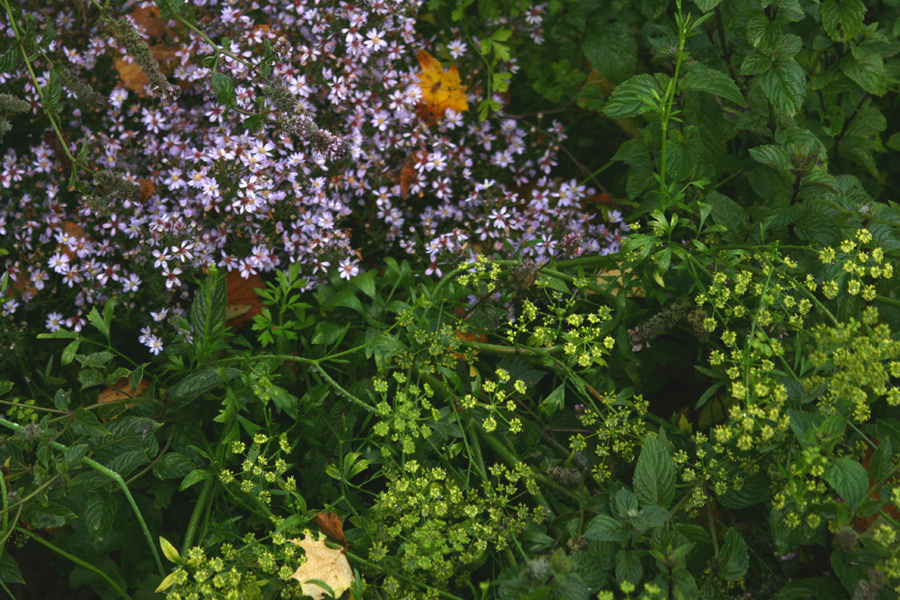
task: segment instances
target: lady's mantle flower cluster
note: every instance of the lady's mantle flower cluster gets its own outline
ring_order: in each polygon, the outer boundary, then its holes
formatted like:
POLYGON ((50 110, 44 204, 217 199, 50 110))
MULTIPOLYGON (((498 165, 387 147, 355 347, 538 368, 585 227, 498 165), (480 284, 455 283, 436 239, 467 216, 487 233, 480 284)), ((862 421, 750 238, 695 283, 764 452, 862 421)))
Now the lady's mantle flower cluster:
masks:
MULTIPOLYGON (((589 225, 580 201, 592 191, 575 181, 561 183, 550 178, 564 133, 556 124, 547 132, 526 121, 502 114, 479 123, 472 116, 447 110, 438 123, 428 124, 418 115, 422 96, 413 57, 423 44, 414 30, 418 0, 321 3, 307 0, 209 1, 196 8, 206 36, 164 20, 151 27, 133 9, 149 9, 153 3, 128 0, 107 30, 100 22, 88 23, 87 36, 64 34, 82 23, 70 8, 54 13, 58 37, 50 47, 51 56, 74 73, 93 77, 91 87, 107 97, 111 109, 95 117, 61 103, 61 115, 73 153, 82 149, 108 177, 95 180, 95 191, 68 192, 68 173, 58 169, 59 154, 47 141, 31 147, 10 146, 0 164, 0 232, 11 248, 5 267, 21 298, 3 306, 8 316, 25 306, 55 308, 46 326, 80 329, 91 306, 113 295, 124 295, 135 322, 146 325, 149 311, 177 315, 189 299, 187 288, 197 271, 214 264, 247 278, 299 261, 312 287, 333 273, 348 279, 360 272, 360 253, 351 247, 351 229, 378 243, 393 244, 424 259, 429 274, 441 274, 440 263, 455 258, 466 242, 485 251, 503 251, 506 239, 540 262, 554 256, 566 234, 581 236, 582 252, 616 251, 625 224, 589 225), (152 73, 154 55, 163 74, 143 88, 102 78, 115 71, 111 61, 143 61, 152 73), (211 83, 213 56, 218 56, 215 74, 227 74, 233 84, 233 109, 227 111, 216 100, 211 83), (110 194, 107 182, 129 184, 128 193, 110 194), (253 128, 247 117, 261 109, 269 112, 253 128), (136 52, 140 37, 160 55, 136 52), (272 64, 271 77, 261 76, 263 56, 272 64), (210 39, 226 40, 224 47, 212 48, 210 39)), ((40 95, 26 68, 0 74, 2 86, 39 111, 40 95)), ((541 27, 541 4, 509 26, 533 33, 541 27)), ((476 62, 461 40, 448 46, 463 69, 476 62)), ((47 82, 50 66, 42 58, 32 63, 40 86, 47 82)), ((141 341, 157 353, 166 334, 144 333, 141 341)), ((45 14, 33 14, 39 26, 47 26, 45 14)))

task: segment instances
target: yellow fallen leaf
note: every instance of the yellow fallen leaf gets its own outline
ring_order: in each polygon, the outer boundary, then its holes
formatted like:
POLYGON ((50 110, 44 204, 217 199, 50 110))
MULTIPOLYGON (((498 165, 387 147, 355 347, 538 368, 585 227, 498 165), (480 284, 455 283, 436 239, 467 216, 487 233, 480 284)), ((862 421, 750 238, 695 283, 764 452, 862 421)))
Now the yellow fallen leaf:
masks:
POLYGON ((306 582, 310 580, 319 580, 329 585, 334 593, 335 597, 339 597, 351 586, 353 579, 353 572, 345 556, 341 550, 328 547, 324 542, 326 538, 322 533, 317 540, 307 536, 303 541, 291 540, 305 550, 306 562, 291 576, 301 583, 302 593, 311 597, 315 600, 320 600, 325 596, 326 592, 323 588, 315 584, 306 582))
POLYGON ((465 93, 466 87, 461 84, 460 76, 455 65, 445 72, 440 62, 424 50, 419 50, 417 56, 422 72, 419 76, 424 107, 434 120, 443 117, 445 111, 448 107, 459 113, 469 110, 465 93))

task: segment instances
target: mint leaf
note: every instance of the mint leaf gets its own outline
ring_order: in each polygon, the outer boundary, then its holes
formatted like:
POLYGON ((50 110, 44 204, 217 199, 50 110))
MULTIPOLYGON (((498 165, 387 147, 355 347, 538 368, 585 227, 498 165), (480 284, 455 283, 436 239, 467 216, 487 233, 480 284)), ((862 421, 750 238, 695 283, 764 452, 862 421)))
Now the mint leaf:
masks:
POLYGON ((657 437, 648 437, 645 441, 637 463, 634 479, 634 491, 642 506, 658 506, 668 509, 674 497, 675 475, 675 465, 667 444, 657 437))
POLYGON ((787 116, 793 116, 801 107, 805 93, 806 77, 802 67, 792 58, 783 58, 779 57, 772 64, 772 68, 761 74, 757 79, 765 95, 776 108, 787 116))
POLYGON ((641 74, 629 79, 617 87, 610 97, 604 109, 607 116, 614 119, 621 119, 638 116, 648 111, 652 108, 640 99, 643 97, 652 98, 655 91, 661 97, 663 92, 653 75, 641 74))
POLYGON ((826 472, 825 479, 849 506, 854 507, 867 496, 869 479, 867 471, 861 464, 849 458, 838 458, 826 472))

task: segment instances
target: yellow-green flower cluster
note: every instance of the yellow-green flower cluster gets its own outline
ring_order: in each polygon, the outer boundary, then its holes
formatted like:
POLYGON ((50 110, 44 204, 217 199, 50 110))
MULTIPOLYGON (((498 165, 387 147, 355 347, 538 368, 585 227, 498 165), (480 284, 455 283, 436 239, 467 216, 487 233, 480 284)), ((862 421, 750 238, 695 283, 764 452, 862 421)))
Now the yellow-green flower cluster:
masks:
POLYGON ((283 535, 272 536, 273 546, 253 539, 252 533, 247 540, 247 546, 238 551, 229 543, 223 544, 219 551, 221 556, 208 557, 201 547, 192 547, 180 565, 167 580, 169 585, 163 590, 168 600, 239 600, 260 597, 262 585, 271 579, 287 580, 305 560, 294 544, 287 543, 283 535))
MULTIPOLYGON (((382 396, 382 400, 376 405, 377 414, 381 419, 373 428, 374 432, 381 437, 390 436, 391 440, 400 443, 404 453, 411 454, 415 451, 417 438, 427 439, 432 433, 428 423, 440 420, 442 414, 433 404, 434 391, 427 383, 421 386, 411 384, 405 374, 394 371, 393 376, 398 388, 388 400, 389 383, 381 378, 374 380, 374 390, 382 396)), ((382 446, 382 453, 389 453, 387 446, 382 446)))
POLYGON ((820 402, 820 411, 824 414, 843 413, 845 408, 851 409, 854 421, 861 423, 868 421, 871 415, 870 405, 882 397, 892 406, 900 404, 900 391, 889 383, 891 378, 900 376, 900 342, 895 341, 888 325, 877 323, 879 316, 876 308, 871 306, 864 309, 862 322, 853 320, 831 327, 820 326, 812 330, 815 347, 809 354, 810 363, 818 370, 803 380, 807 390, 813 390, 827 383, 827 390, 820 402))
POLYGON ((839 246, 839 252, 829 246, 819 251, 819 260, 826 265, 836 265, 840 270, 834 269, 834 275, 822 285, 823 294, 830 299, 836 297, 840 290, 841 285, 845 280, 847 294, 860 297, 867 302, 874 300, 877 294, 874 281, 893 278, 893 265, 886 261, 883 249, 875 244, 872 234, 866 229, 859 229, 855 235, 855 240, 844 240, 839 246))
MULTIPOLYGON (((527 489, 536 489, 536 483, 527 467, 511 470, 501 465, 494 465, 489 470, 492 477, 482 483, 481 490, 456 482, 440 467, 426 468, 414 460, 405 462, 401 470, 385 469, 388 485, 375 502, 374 513, 378 528, 374 533, 372 560, 397 565, 405 576, 421 581, 428 581, 433 588, 442 589, 447 587, 452 578, 477 561, 487 550, 502 550, 523 531, 529 522, 540 522, 543 516, 539 509, 532 510, 522 504, 512 505, 513 498, 520 494, 519 484, 524 484, 527 489)), ((420 597, 421 590, 411 587, 402 590, 412 597, 420 597)))
POLYGON ((638 442, 646 436, 646 425, 642 416, 647 412, 648 404, 641 396, 634 397, 631 402, 617 402, 614 395, 609 394, 601 397, 603 407, 599 411, 587 408, 578 418, 583 426, 596 431, 588 435, 578 433, 570 438, 570 448, 575 452, 586 452, 591 451, 603 460, 592 467, 592 477, 600 485, 612 476, 610 465, 617 455, 628 461, 633 459, 638 442))
POLYGON ((289 467, 282 455, 290 454, 291 448, 284 433, 278 439, 271 439, 265 433, 256 433, 248 452, 245 442, 233 441, 230 447, 232 455, 245 457, 240 466, 241 470, 236 473, 229 469, 223 469, 219 474, 220 481, 227 485, 240 480, 239 488, 242 492, 256 496, 264 505, 271 504, 271 493, 269 489, 273 484, 285 492, 292 492, 297 488, 294 476, 282 477, 289 467), (271 454, 266 453, 271 449, 271 454))

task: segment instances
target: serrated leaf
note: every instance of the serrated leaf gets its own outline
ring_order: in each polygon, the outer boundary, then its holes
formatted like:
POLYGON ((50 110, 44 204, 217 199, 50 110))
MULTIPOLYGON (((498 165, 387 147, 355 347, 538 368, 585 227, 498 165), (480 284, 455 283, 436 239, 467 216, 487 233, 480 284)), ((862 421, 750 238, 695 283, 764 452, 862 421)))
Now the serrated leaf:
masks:
POLYGON ((175 407, 182 407, 203 394, 214 389, 227 381, 238 377, 242 373, 238 369, 230 368, 221 369, 207 368, 190 375, 173 386, 169 390, 175 407), (225 379, 220 376, 219 371, 224 373, 225 379))
POLYGON ((779 58, 773 61, 771 69, 759 75, 756 79, 766 96, 776 109, 788 116, 793 116, 801 107, 805 95, 806 77, 804 70, 793 58, 779 58))
POLYGON ((67 465, 70 467, 80 463, 82 458, 86 455, 89 450, 89 446, 86 444, 79 444, 72 446, 64 452, 64 459, 67 465))
POLYGON ((783 148, 779 146, 769 145, 753 147, 749 151, 750 156, 756 161, 760 163, 774 168, 789 178, 789 172, 792 167, 792 162, 791 155, 783 148))
POLYGON ((891 474, 893 469, 892 460, 892 445, 889 437, 885 437, 873 453, 870 459, 869 466, 869 477, 876 481, 882 481, 891 474))
POLYGON ((169 452, 155 463, 153 470, 154 475, 161 479, 169 479, 185 477, 196 469, 196 465, 184 455, 177 452, 169 452))
POLYGON ((615 569, 617 581, 621 583, 628 581, 636 585, 640 583, 643 575, 643 569, 638 552, 633 550, 626 550, 622 549, 617 552, 615 558, 615 569))
POLYGON ((65 390, 59 389, 55 392, 54 399, 54 407, 58 410, 67 410, 71 401, 70 390, 65 390))
POLYGON ((746 102, 735 82, 726 73, 708 67, 698 62, 688 63, 688 71, 681 80, 685 90, 703 91, 729 100, 741 106, 745 106, 746 102))
POLYGON ((840 67, 843 73, 870 94, 881 96, 886 92, 888 80, 882 56, 876 52, 868 51, 855 47, 852 53, 845 56, 840 62, 840 67))
POLYGON ((200 353, 204 347, 214 343, 214 335, 223 333, 226 320, 226 310, 227 298, 224 274, 220 273, 204 280, 191 305, 190 321, 194 347, 200 353))
POLYGON ((729 528, 726 534, 723 546, 720 552, 719 557, 720 573, 725 580, 733 582, 741 580, 746 573, 749 567, 749 557, 748 548, 742 536, 734 528, 729 528))
POLYGON ((50 75, 48 81, 45 85, 41 86, 39 91, 41 100, 42 107, 48 112, 55 112, 58 108, 62 93, 62 88, 59 78, 54 69, 50 69, 50 75))
POLYGON ((845 600, 847 596, 841 585, 836 585, 835 579, 828 577, 816 577, 791 581, 783 587, 771 597, 771 600, 807 600, 812 597, 818 600, 845 600))
POLYGON ((601 514, 590 521, 585 530, 584 535, 588 540, 597 541, 624 542, 628 540, 632 534, 632 528, 627 524, 608 515, 601 514))
POLYGON ((849 458, 844 457, 835 460, 825 473, 826 480, 849 506, 854 507, 865 498, 868 492, 868 474, 865 468, 859 463, 849 458))
POLYGON ((15 560, 8 551, 0 550, 1 554, 0 555, 0 581, 7 583, 25 584, 18 566, 15 560))
POLYGON ((633 520, 633 526, 641 531, 645 531, 660 526, 671 518, 671 514, 666 510, 662 508, 653 506, 643 507, 637 519, 633 520))
POLYGON ((826 0, 821 4, 820 13, 823 27, 832 40, 840 42, 845 42, 855 38, 862 29, 866 8, 861 0, 842 0, 838 2, 834 0, 826 0))
POLYGON ((668 447, 660 438, 653 436, 645 439, 637 464, 634 477, 634 492, 642 506, 657 506, 668 509, 674 497, 675 487, 675 464, 668 447))
POLYGON ((652 109, 640 98, 645 97, 652 98, 654 92, 662 97, 663 91, 654 77, 647 74, 640 74, 629 79, 615 88, 604 108, 604 113, 611 118, 620 119, 635 117, 652 109))
POLYGON ((772 57, 766 54, 756 50, 746 55, 742 63, 740 69, 740 73, 745 76, 761 74, 771 69, 773 64, 772 57))
POLYGON ((84 513, 83 517, 88 530, 96 541, 102 541, 108 533, 113 523, 115 516, 117 507, 117 503, 114 495, 110 494, 92 494, 88 498, 85 504, 84 513))
POLYGON ((124 476, 128 475, 138 467, 148 462, 147 456, 143 450, 132 450, 134 451, 123 452, 115 456, 107 462, 105 466, 124 476))
POLYGON ((693 0, 694 2, 702 12, 706 13, 712 10, 722 2, 722 0, 693 0))
POLYGON ((632 75, 637 63, 637 45, 634 34, 630 30, 626 22, 620 19, 592 29, 588 34, 582 46, 586 57, 597 72, 603 77, 614 83, 622 82, 632 75))
POLYGON ((9 72, 16 68, 21 60, 22 56, 17 46, 14 46, 1 57, 0 58, 0 73, 4 73, 9 72))
POLYGON ((94 413, 83 408, 75 409, 72 414, 74 421, 72 425, 72 431, 78 435, 87 435, 91 436, 102 435, 109 435, 110 431, 101 423, 94 413))
POLYGON ((219 72, 214 72, 211 76, 211 80, 217 101, 223 105, 227 106, 234 105, 236 98, 234 88, 234 84, 232 80, 229 76, 219 72))

